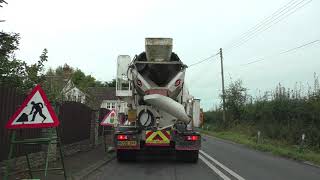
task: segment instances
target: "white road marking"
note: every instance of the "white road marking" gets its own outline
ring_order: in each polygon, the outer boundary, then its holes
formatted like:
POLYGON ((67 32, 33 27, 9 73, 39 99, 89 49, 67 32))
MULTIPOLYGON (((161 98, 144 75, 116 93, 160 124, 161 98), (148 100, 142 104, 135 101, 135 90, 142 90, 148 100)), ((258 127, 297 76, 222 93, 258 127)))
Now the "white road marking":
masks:
POLYGON ((229 180, 231 179, 224 174, 218 169, 207 160, 202 156, 199 154, 199 158, 210 168, 224 180, 229 180))
POLYGON ((230 174, 234 177, 238 179, 239 180, 245 180, 245 179, 230 169, 215 159, 203 151, 201 150, 198 151, 205 156, 213 162, 219 166, 230 174))

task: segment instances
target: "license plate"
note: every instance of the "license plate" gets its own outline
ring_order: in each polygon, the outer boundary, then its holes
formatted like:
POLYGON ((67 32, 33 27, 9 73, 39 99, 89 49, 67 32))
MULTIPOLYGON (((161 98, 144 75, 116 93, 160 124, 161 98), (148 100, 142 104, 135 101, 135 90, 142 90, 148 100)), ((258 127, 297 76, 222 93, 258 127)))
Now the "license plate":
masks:
POLYGON ((137 144, 137 142, 135 141, 118 141, 118 146, 136 146, 137 144))

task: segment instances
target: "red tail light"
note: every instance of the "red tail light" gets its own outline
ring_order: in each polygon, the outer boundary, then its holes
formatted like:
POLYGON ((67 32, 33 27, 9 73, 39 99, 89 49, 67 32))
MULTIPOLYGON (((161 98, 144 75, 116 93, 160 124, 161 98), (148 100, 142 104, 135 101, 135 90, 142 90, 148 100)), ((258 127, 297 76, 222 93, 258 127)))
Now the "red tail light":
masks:
POLYGON ((199 140, 199 136, 195 135, 189 135, 191 136, 186 136, 186 140, 189 141, 195 141, 199 140))
POLYGON ((181 84, 181 80, 180 79, 176 80, 175 85, 175 86, 179 86, 181 84))
POLYGON ((117 140, 121 141, 122 140, 128 140, 128 136, 126 135, 117 135, 117 140))
POLYGON ((137 82, 137 84, 140 88, 142 85, 142 84, 141 80, 138 79, 137 82))

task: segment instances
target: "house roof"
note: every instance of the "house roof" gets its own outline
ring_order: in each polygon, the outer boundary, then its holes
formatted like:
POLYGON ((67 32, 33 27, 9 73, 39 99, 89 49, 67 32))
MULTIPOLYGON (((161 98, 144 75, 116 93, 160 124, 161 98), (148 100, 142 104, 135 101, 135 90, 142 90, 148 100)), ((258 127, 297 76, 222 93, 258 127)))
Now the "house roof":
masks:
POLYGON ((116 88, 114 87, 89 87, 88 90, 88 94, 93 98, 97 100, 102 102, 104 100, 117 100, 118 98, 116 96, 116 88))
POLYGON ((119 99, 116 96, 116 88, 114 87, 89 87, 87 90, 89 97, 89 106, 93 108, 94 109, 99 109, 103 100, 115 100, 119 99))
POLYGON ((76 87, 70 78, 65 84, 62 90, 62 93, 66 93, 71 90, 75 87, 76 87))

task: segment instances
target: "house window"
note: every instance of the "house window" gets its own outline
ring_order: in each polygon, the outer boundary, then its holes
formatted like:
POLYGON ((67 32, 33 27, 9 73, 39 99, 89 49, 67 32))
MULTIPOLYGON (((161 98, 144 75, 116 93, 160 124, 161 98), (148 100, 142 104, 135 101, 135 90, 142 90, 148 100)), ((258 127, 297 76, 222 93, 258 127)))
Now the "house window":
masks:
POLYGON ((110 103, 106 103, 107 105, 107 109, 110 109, 111 108, 110 103))
POLYGON ((112 103, 112 109, 115 109, 115 103, 112 103))

